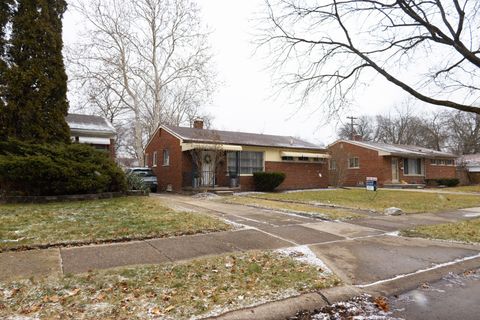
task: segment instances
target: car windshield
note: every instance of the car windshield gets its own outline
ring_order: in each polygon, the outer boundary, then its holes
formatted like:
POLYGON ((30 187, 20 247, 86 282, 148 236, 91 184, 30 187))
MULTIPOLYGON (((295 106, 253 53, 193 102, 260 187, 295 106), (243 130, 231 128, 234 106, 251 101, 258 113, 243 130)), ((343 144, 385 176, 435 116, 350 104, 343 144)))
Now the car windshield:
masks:
POLYGON ((132 173, 141 176, 149 177, 154 175, 153 171, 150 169, 135 169, 130 172, 132 173))

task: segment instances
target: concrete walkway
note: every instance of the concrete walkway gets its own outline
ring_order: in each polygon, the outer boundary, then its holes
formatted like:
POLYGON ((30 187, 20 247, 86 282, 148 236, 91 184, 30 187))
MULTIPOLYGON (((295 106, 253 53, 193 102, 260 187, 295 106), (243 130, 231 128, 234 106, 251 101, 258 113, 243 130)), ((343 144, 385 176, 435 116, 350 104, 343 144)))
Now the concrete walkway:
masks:
POLYGON ((0 281, 33 276, 42 276, 52 274, 82 273, 90 270, 135 265, 180 261, 205 256, 256 249, 273 249, 306 245, 348 284, 356 285, 360 288, 368 288, 378 283, 383 284, 401 275, 414 274, 420 270, 434 269, 440 266, 466 260, 476 263, 477 255, 480 267, 480 246, 446 242, 398 237, 390 232, 422 224, 433 224, 449 222, 472 218, 472 210, 460 210, 455 212, 388 217, 384 216, 368 217, 347 222, 333 222, 279 212, 238 205, 233 205, 175 195, 156 195, 176 210, 194 210, 209 213, 235 224, 239 229, 232 231, 122 243, 19 252, 0 253, 0 281))

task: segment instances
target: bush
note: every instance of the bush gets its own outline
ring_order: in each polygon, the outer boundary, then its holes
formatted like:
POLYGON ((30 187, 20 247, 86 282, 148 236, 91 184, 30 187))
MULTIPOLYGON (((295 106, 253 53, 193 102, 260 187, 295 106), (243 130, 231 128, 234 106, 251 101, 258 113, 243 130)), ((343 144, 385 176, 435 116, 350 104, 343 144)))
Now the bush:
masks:
POLYGON ((126 191, 126 178, 123 172, 105 153, 87 145, 77 144, 67 144, 45 145, 30 144, 18 141, 11 140, 0 143, 0 190, 7 195, 38 196, 80 194, 126 191))
POLYGON ((454 187, 458 185, 460 181, 456 178, 444 178, 442 179, 436 179, 438 185, 444 185, 448 187, 454 187))
POLYGON ((127 181, 127 186, 128 190, 133 190, 150 191, 149 187, 139 175, 131 173, 130 173, 126 175, 127 181))
POLYGON ((255 172, 257 173, 253 173, 253 177, 256 190, 259 191, 272 191, 277 187, 284 181, 286 176, 284 173, 278 172, 255 172))
POLYGON ((441 178, 439 179, 427 179, 426 181, 428 185, 431 185, 436 186, 441 185, 449 187, 453 187, 457 186, 460 182, 461 181, 457 178, 441 178))

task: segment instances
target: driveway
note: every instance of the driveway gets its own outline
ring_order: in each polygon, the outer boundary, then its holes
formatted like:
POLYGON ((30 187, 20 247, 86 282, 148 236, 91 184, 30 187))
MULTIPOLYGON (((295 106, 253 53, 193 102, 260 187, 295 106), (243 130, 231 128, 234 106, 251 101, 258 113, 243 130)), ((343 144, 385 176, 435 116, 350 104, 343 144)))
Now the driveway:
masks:
POLYGON ((188 210, 204 211, 254 230, 268 237, 280 239, 291 246, 307 245, 326 265, 337 273, 346 284, 350 284, 371 292, 380 292, 388 295, 412 288, 420 282, 438 279, 461 264, 476 265, 480 266, 480 246, 433 240, 399 237, 395 231, 420 225, 446 223, 470 218, 472 210, 462 210, 432 214, 416 214, 400 216, 368 216, 347 222, 327 221, 275 211, 194 198, 175 195, 160 195, 165 201, 188 210))

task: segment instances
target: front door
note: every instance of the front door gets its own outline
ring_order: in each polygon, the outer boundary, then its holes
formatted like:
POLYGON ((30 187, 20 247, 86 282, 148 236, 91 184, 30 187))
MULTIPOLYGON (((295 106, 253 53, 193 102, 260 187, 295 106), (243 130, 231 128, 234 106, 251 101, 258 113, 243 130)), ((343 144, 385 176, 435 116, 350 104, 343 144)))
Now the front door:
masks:
POLYGON ((211 151, 204 151, 200 154, 202 155, 201 164, 202 162, 201 175, 201 185, 204 186, 212 186, 212 188, 215 184, 215 152, 211 151))
POLYGON ((396 158, 392 157, 391 159, 392 177, 392 183, 398 183, 399 181, 399 173, 398 162, 398 158, 396 158))

